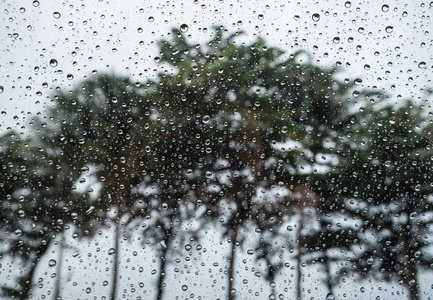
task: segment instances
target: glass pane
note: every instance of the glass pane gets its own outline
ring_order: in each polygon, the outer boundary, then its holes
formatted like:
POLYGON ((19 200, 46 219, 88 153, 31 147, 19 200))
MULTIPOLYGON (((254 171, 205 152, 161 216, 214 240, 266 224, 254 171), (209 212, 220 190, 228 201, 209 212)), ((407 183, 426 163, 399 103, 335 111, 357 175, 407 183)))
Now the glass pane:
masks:
POLYGON ((1 4, 0 147, 0 299, 353 299, 429 299, 433 291, 433 250, 431 246, 433 213, 432 148, 432 22, 433 2, 354 2, 206 1, 114 2, 105 1, 23 2, 2 0, 1 4))

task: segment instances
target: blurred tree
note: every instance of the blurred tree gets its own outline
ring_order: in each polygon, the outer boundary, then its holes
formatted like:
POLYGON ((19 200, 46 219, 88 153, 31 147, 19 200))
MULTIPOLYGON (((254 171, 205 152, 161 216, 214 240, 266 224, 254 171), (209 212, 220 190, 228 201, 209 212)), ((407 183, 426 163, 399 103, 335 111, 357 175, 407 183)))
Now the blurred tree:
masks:
POLYGON ((432 234, 429 228, 433 215, 433 185, 430 175, 433 171, 432 160, 432 153, 431 123, 421 108, 408 101, 397 107, 388 106, 375 111, 361 120, 357 127, 360 133, 353 141, 349 163, 342 174, 340 182, 342 194, 346 200, 344 213, 360 220, 356 231, 360 246, 353 250, 353 258, 348 266, 341 271, 341 275, 352 271, 363 276, 371 276, 384 280, 397 280, 408 288, 411 300, 420 300, 418 270, 424 268, 432 268, 433 258, 428 250, 432 234))

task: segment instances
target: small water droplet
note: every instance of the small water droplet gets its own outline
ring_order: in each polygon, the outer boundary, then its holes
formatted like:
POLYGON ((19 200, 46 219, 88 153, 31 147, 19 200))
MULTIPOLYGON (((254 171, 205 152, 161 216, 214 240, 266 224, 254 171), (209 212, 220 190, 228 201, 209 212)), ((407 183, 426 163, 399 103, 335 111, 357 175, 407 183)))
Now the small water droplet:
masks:
POLYGON ((252 255, 254 254, 254 250, 252 249, 248 249, 247 252, 247 254, 252 255))
POLYGON ((300 16, 299 15, 295 15, 294 18, 295 21, 299 21, 300 20, 300 16))
POLYGON ((87 289, 86 287, 86 293, 89 294, 90 294, 92 290, 90 290, 92 289, 88 287, 87 289))
POLYGON ((154 16, 153 18, 152 16, 148 18, 148 20, 149 22, 153 22, 154 20, 154 16))
POLYGON ((202 120, 203 123, 207 124, 209 121, 210 120, 210 116, 206 115, 205 115, 202 120))
POLYGON ((165 210, 169 209, 168 208, 168 204, 166 203, 162 203, 162 208, 165 210))
POLYGON ((384 12, 388 12, 389 10, 389 6, 386 4, 385 3, 382 7, 382 11, 384 12))
POLYGON ((287 133, 288 131, 288 130, 287 126, 283 126, 281 130, 282 133, 287 133))
POLYGON ((315 12, 312 16, 312 20, 316 22, 318 22, 320 19, 320 14, 316 13, 315 12))
POLYGON ((338 44, 340 43, 340 38, 338 37, 334 37, 333 39, 333 43, 338 44))
POLYGON ((258 17, 259 20, 263 20, 264 19, 264 15, 263 14, 259 14, 258 17))
POLYGON ((26 12, 26 9, 23 7, 22 6, 19 10, 21 14, 22 13, 26 12))
POLYGON ((426 68, 426 62, 422 61, 418 64, 419 69, 420 68, 424 68, 422 69, 426 68))
POLYGON ((185 32, 184 33, 188 31, 189 27, 187 24, 182 24, 180 27, 181 32, 185 32))
POLYGON ((334 300, 335 298, 335 297, 333 293, 328 293, 326 296, 326 300, 334 300))
POLYGON ((187 285, 183 285, 182 288, 183 291, 187 291, 188 290, 188 286, 187 285))
POLYGON ((49 63, 51 67, 56 67, 58 65, 58 61, 55 59, 51 59, 49 63))
POLYGON ((344 5, 346 8, 350 8, 351 6, 351 2, 350 1, 346 1, 344 5))
POLYGON ((69 80, 75 79, 74 78, 73 74, 68 74, 67 77, 68 81, 69 80))
POLYGON ((114 248, 110 248, 108 251, 108 254, 111 255, 115 254, 116 250, 114 248))
POLYGON ((55 19, 59 19, 61 16, 62 15, 58 12, 54 12, 53 15, 53 16, 55 19))
POLYGON ((50 260, 49 260, 48 264, 51 268, 52 267, 56 266, 57 263, 56 260, 52 259, 50 260))
POLYGON ((0 93, 3 93, 4 89, 4 87, 0 85, 0 93))
POLYGON ((188 245, 185 245, 185 250, 187 250, 188 251, 192 249, 192 246, 190 244, 186 244, 188 245))
POLYGON ((35 0, 34 2, 33 0, 33 5, 34 7, 38 7, 40 5, 39 1, 35 0))
POLYGON ((392 33, 393 31, 393 26, 387 26, 385 29, 386 32, 388 33, 392 33))
POLYGON ((154 60, 157 64, 159 62, 161 58, 157 56, 158 57, 154 57, 154 60))
POLYGON ((373 257, 371 257, 367 259, 367 263, 368 265, 372 265, 374 261, 373 257))

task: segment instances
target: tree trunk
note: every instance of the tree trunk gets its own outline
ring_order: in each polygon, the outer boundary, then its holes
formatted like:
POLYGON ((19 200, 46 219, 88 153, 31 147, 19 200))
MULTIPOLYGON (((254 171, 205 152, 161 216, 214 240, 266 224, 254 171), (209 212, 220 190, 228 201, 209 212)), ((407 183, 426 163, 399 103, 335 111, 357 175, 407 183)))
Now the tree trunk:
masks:
POLYGON ((166 264, 167 257, 166 256, 168 251, 170 240, 167 236, 164 240, 165 244, 166 245, 162 247, 160 263, 160 269, 158 281, 157 290, 157 296, 156 300, 161 300, 163 296, 164 290, 163 286, 165 274, 166 264))
POLYGON ((234 284, 234 272, 236 253, 236 248, 237 238, 239 229, 239 225, 237 222, 232 229, 231 244, 231 248, 229 256, 229 260, 228 279, 228 288, 227 295, 228 295, 227 299, 230 300, 234 300, 235 298, 234 294, 232 292, 234 284))
POLYGON ((111 294, 111 300, 116 300, 117 289, 118 283, 117 284, 118 278, 118 266, 119 262, 120 242, 120 225, 121 219, 120 208, 118 208, 117 217, 115 220, 115 247, 113 262, 113 276, 111 294))
POLYGON ((407 262, 407 284, 409 291, 410 296, 410 300, 419 300, 420 298, 420 293, 419 286, 417 278, 417 266, 415 261, 411 261, 410 257, 407 262))
POLYGON ((21 282, 22 280, 22 291, 19 296, 19 299, 26 300, 30 298, 31 297, 32 285, 32 280, 37 267, 38 263, 49 247, 50 241, 50 240, 45 244, 40 246, 37 252, 36 251, 36 256, 33 262, 30 270, 28 274, 23 277, 22 276, 21 282))
POLYGON ((417 278, 418 277, 417 264, 410 252, 408 248, 410 244, 410 237, 411 233, 409 228, 411 228, 410 218, 408 218, 407 222, 403 225, 402 230, 400 234, 399 241, 402 246, 402 251, 404 262, 404 276, 403 280, 405 283, 409 291, 409 296, 410 300, 420 300, 420 295, 419 286, 417 278))
POLYGON ((296 293, 296 299, 298 300, 302 300, 301 287, 302 289, 302 272, 301 268, 303 252, 303 243, 304 243, 303 239, 302 230, 304 222, 303 203, 302 198, 299 203, 299 211, 298 232, 298 240, 297 249, 296 262, 297 266, 296 293))
POLYGON ((328 289, 328 293, 333 293, 333 289, 332 280, 330 264, 329 258, 326 253, 326 250, 325 252, 325 258, 324 264, 326 275, 326 284, 328 289))
POLYGON ((60 242, 59 255, 57 263, 57 269, 56 273, 57 273, 54 290, 53 297, 54 300, 59 299, 61 299, 60 295, 62 274, 61 275, 62 269, 63 259, 65 243, 64 242, 64 234, 62 230, 61 235, 60 242))

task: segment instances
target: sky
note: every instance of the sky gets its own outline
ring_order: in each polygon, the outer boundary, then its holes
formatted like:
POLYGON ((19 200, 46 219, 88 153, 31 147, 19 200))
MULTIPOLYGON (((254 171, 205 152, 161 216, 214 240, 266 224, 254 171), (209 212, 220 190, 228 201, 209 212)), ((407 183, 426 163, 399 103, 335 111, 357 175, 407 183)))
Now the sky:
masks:
MULTIPOLYGON (((429 111, 432 103, 423 91, 432 87, 433 64, 433 2, 423 1, 240 1, 231 0, 209 1, 137 1, 60 1, 54 0, 26 1, 0 0, 0 133, 7 132, 9 127, 25 132, 30 114, 43 113, 51 104, 56 90, 68 91, 85 78, 96 72, 108 72, 129 76, 135 81, 142 82, 155 76, 156 72, 167 68, 155 64, 154 57, 158 56, 156 41, 167 38, 172 28, 187 24, 186 34, 197 44, 211 39, 213 25, 223 25, 231 32, 244 30, 245 34, 235 41, 249 43, 260 35, 271 45, 286 50, 287 54, 303 48, 311 53, 313 62, 320 66, 338 68, 338 78, 363 79, 359 89, 366 88, 384 89, 389 95, 391 103, 397 103, 409 97, 429 111)), ((110 259, 106 252, 110 239, 110 230, 102 231, 99 239, 88 241, 88 248, 80 249, 79 255, 66 255, 72 270, 65 274, 73 279, 65 283, 65 298, 70 299, 85 286, 93 289, 88 296, 101 295, 103 288, 100 283, 106 275, 104 270, 110 259), (88 266, 84 274, 79 269, 83 266, 88 266)), ((192 290, 209 293, 207 299, 212 299, 216 290, 222 290, 226 283, 218 267, 212 267, 214 261, 224 262, 226 245, 213 245, 210 237, 206 248, 213 249, 207 253, 193 254, 207 260, 202 274, 194 274, 194 261, 182 264, 183 272, 176 273, 168 288, 172 296, 191 297, 192 290), (180 290, 186 277, 189 287, 187 291, 180 290), (192 287, 197 281, 202 287, 192 287), (205 273, 212 269, 212 276, 205 273)), ((370 299, 372 295, 388 295, 405 290, 400 286, 364 284, 369 292, 360 292, 356 282, 346 292, 361 299, 370 299)), ((143 264, 141 256, 135 256, 132 251, 142 251, 149 257, 144 265, 158 266, 152 262, 155 254, 150 249, 144 250, 136 240, 134 246, 125 246, 124 260, 130 259, 129 266, 143 264)), ((261 289, 256 277, 250 274, 254 263, 246 256, 246 267, 239 258, 239 268, 250 267, 245 273, 249 283, 238 291, 248 296, 248 287, 263 295, 269 292, 269 286, 261 289)), ((311 296, 323 295, 325 289, 320 284, 320 272, 313 268, 307 284, 311 286, 311 296)), ((39 274, 48 282, 40 291, 45 291, 53 281, 47 262, 42 262, 39 274)), ((137 270, 122 269, 122 276, 131 276, 135 279, 141 276, 137 270)), ((284 276, 289 280, 292 272, 288 269, 284 276)), ((144 282, 148 292, 152 282, 144 282)), ((125 287, 130 290, 130 280, 126 280, 125 287)), ((50 253, 55 256, 57 251, 54 246, 50 253)), ((284 290, 284 284, 282 280, 278 290, 284 290)), ((73 247, 66 252, 74 253, 73 247)))

